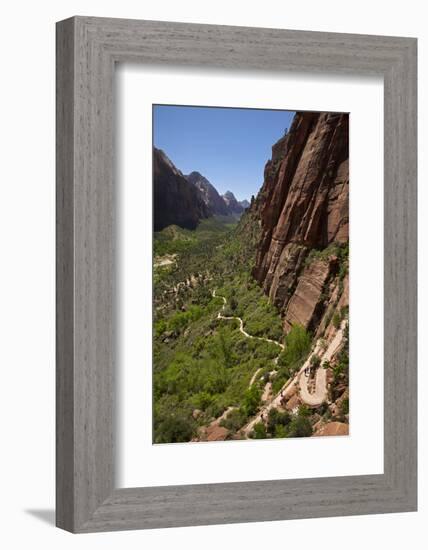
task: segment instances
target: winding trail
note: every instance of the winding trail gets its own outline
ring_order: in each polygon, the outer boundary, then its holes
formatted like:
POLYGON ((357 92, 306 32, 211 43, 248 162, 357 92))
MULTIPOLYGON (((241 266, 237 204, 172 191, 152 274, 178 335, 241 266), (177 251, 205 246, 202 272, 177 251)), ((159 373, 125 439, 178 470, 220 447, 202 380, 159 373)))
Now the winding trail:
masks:
MULTIPOLYGON (((321 366, 317 368, 315 376, 315 390, 311 393, 308 388, 308 378, 304 373, 300 375, 299 380, 300 397, 308 406, 317 407, 327 400, 327 370, 321 366)), ((343 320, 339 329, 332 340, 327 347, 327 349, 323 351, 320 345, 320 341, 318 341, 313 352, 308 359, 310 361, 310 358, 315 354, 320 357, 320 364, 322 365, 325 361, 330 362, 338 351, 342 343, 344 330, 346 326, 346 321, 343 320)), ((306 361, 304 366, 309 366, 310 362, 306 361)))
POLYGON ((243 327, 244 325, 243 320, 239 317, 229 316, 225 316, 221 313, 224 311, 227 301, 225 297, 223 296, 216 295, 216 290, 214 289, 212 293, 213 297, 218 297, 223 299, 223 305, 220 311, 218 312, 217 317, 218 319, 231 320, 238 320, 240 324, 239 330, 244 336, 248 338, 260 340, 272 343, 280 347, 282 352, 285 346, 280 342, 272 339, 261 337, 251 335, 245 331, 243 327))
MULTIPOLYGON (((272 343, 280 347, 281 349, 278 354, 273 360, 274 365, 276 366, 278 362, 279 356, 282 351, 286 347, 281 342, 271 339, 263 337, 254 336, 245 331, 244 326, 243 320, 239 317, 231 316, 227 316, 223 315, 227 301, 224 296, 216 295, 216 291, 215 288, 212 292, 212 296, 220 298, 224 301, 221 309, 217 315, 217 319, 230 320, 235 320, 239 321, 239 331, 247 338, 254 339, 267 342, 272 343)), ((258 373, 263 369, 260 366, 253 375, 250 381, 249 386, 250 388, 256 380, 258 373)))
MULTIPOLYGON (((279 392, 263 405, 256 416, 240 430, 247 438, 253 429, 255 424, 264 420, 272 408, 280 408, 283 400, 287 398, 294 391, 297 384, 299 391, 301 401, 311 407, 317 407, 327 400, 328 391, 327 388, 327 370, 321 366, 317 368, 315 375, 315 390, 311 393, 308 387, 309 377, 305 374, 305 370, 311 366, 311 359, 313 355, 318 355, 321 359, 321 365, 326 361, 330 361, 338 351, 342 342, 346 321, 342 321, 340 328, 326 350, 322 352, 321 342, 320 338, 312 352, 308 355, 307 359, 299 370, 284 384, 279 392)), ((251 335, 245 331, 243 320, 239 317, 223 315, 227 301, 225 297, 217 295, 215 289, 212 292, 212 296, 222 298, 223 302, 222 308, 217 315, 217 319, 230 320, 235 320, 239 321, 239 330, 245 337, 265 341, 275 344, 281 348, 281 350, 272 362, 277 366, 280 353, 286 347, 282 343, 268 338, 260 337, 251 335)), ((253 385, 256 380, 258 373, 263 369, 259 367, 253 375, 250 381, 249 388, 253 385)))

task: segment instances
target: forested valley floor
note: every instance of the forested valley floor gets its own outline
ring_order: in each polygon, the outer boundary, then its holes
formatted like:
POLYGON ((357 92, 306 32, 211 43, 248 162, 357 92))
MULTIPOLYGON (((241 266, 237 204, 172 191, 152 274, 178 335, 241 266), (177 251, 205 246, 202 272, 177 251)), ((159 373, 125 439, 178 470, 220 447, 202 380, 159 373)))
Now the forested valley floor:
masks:
MULTIPOLYGON (((333 419, 343 421, 348 413, 346 399, 333 416, 324 397, 319 405, 310 407, 301 402, 292 409, 280 406, 285 391, 294 391, 294 386, 286 386, 301 369, 316 363, 327 351, 303 326, 295 325, 285 337, 280 314, 251 275, 256 247, 260 237, 258 220, 247 210, 239 221, 230 216, 217 216, 202 220, 194 231, 170 226, 154 234, 154 305, 153 372, 154 443, 167 443, 208 440, 277 437, 300 437, 313 435, 316 422, 333 419)), ((348 355, 346 345, 332 370, 326 360, 324 366, 313 379, 302 377, 316 395, 318 384, 323 392, 326 385, 322 370, 331 371, 329 391, 334 394, 335 387, 347 384, 348 355)), ((334 321, 343 334, 342 340, 347 338, 346 311, 334 321)), ((327 252, 337 254, 347 263, 347 250, 340 248, 327 252)))

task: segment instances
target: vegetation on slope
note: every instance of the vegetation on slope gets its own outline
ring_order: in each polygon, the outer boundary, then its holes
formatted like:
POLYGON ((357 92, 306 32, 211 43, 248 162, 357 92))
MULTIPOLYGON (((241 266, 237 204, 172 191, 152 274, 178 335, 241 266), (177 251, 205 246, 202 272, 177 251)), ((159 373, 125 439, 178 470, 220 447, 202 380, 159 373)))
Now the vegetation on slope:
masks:
MULTIPOLYGON (((172 255, 176 260, 168 265, 157 265, 154 269, 154 369, 153 373, 154 401, 154 443, 184 442, 199 438, 201 428, 209 426, 217 419, 218 425, 227 429, 229 438, 243 438, 241 430, 262 407, 262 398, 267 382, 271 383, 271 395, 276 395, 290 378, 301 368, 313 346, 312 334, 299 325, 294 325, 285 338, 279 313, 250 275, 260 231, 257 221, 248 210, 237 225, 234 219, 227 217, 204 220, 194 232, 171 226, 154 235, 155 256, 172 255), (223 317, 242 318, 244 330, 255 338, 248 338, 241 332, 239 320, 218 318, 219 311, 223 317), (266 338, 286 345, 283 352, 276 343, 257 339, 266 338)), ((254 438, 275 437, 304 437, 312 434, 312 426, 320 413, 326 421, 332 416, 326 405, 314 412, 301 405, 296 414, 272 409, 265 421, 256 423, 249 435, 254 438)), ((334 400, 342 394, 348 383, 347 350, 347 345, 333 365, 334 378, 329 397, 334 400)), ((334 254, 340 258, 340 265, 347 269, 347 249, 343 246, 310 252, 307 262, 334 254)), ((335 419, 343 421, 348 413, 349 401, 345 396, 335 419)))
POLYGON ((244 424, 248 417, 255 413, 260 403, 262 385, 258 384, 249 387, 252 376, 259 370, 258 381, 273 368, 279 349, 276 344, 245 337, 238 329, 240 324, 235 320, 218 319, 217 315, 223 305, 222 295, 228 300, 223 315, 243 318, 245 328, 251 335, 280 340, 283 336, 280 316, 251 277, 250 270, 253 260, 254 245, 250 242, 258 237, 250 219, 243 219, 239 227, 247 226, 246 239, 239 235, 231 218, 218 218, 203 221, 195 232, 170 227, 155 235, 155 253, 179 255, 176 264, 156 269, 157 281, 155 285, 154 374, 154 439, 156 443, 187 441, 196 436, 198 427, 209 424, 229 407, 237 407, 234 419, 236 429, 244 424), (213 298, 212 289, 218 293, 213 298))

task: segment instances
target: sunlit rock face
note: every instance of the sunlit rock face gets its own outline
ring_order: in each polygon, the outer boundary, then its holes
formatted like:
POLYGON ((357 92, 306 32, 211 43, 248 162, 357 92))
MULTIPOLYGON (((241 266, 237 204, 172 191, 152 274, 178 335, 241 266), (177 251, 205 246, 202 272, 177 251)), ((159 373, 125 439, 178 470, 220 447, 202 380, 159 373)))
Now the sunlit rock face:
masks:
POLYGON ((265 166, 264 183, 256 199, 251 206, 252 212, 258 217, 261 228, 261 238, 258 245, 253 275, 283 315, 285 333, 294 322, 316 330, 335 288, 337 293, 343 293, 343 283, 337 290, 338 282, 334 280, 337 274, 337 258, 332 254, 312 263, 308 257, 312 250, 322 250, 334 244, 343 245, 349 240, 349 216, 348 212, 349 182, 348 164, 349 160, 348 126, 349 118, 347 114, 325 113, 301 113, 297 112, 288 133, 272 146, 272 158, 265 166))
POLYGON ((209 181, 209 180, 198 172, 194 171, 185 177, 189 182, 196 186, 200 193, 206 205, 214 215, 228 215, 231 213, 227 204, 223 198, 209 181))
POLYGON ((233 193, 231 191, 227 191, 222 197, 227 206, 230 213, 233 214, 242 214, 242 213, 244 209, 243 205, 239 202, 237 200, 233 193))

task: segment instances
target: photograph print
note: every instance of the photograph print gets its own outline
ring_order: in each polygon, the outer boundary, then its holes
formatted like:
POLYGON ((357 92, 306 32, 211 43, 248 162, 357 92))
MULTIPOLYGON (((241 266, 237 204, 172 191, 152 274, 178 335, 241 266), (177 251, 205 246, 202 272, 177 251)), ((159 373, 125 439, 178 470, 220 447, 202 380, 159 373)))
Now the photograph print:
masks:
POLYGON ((153 105, 153 444, 349 435, 349 117, 348 113, 165 105, 153 105))

